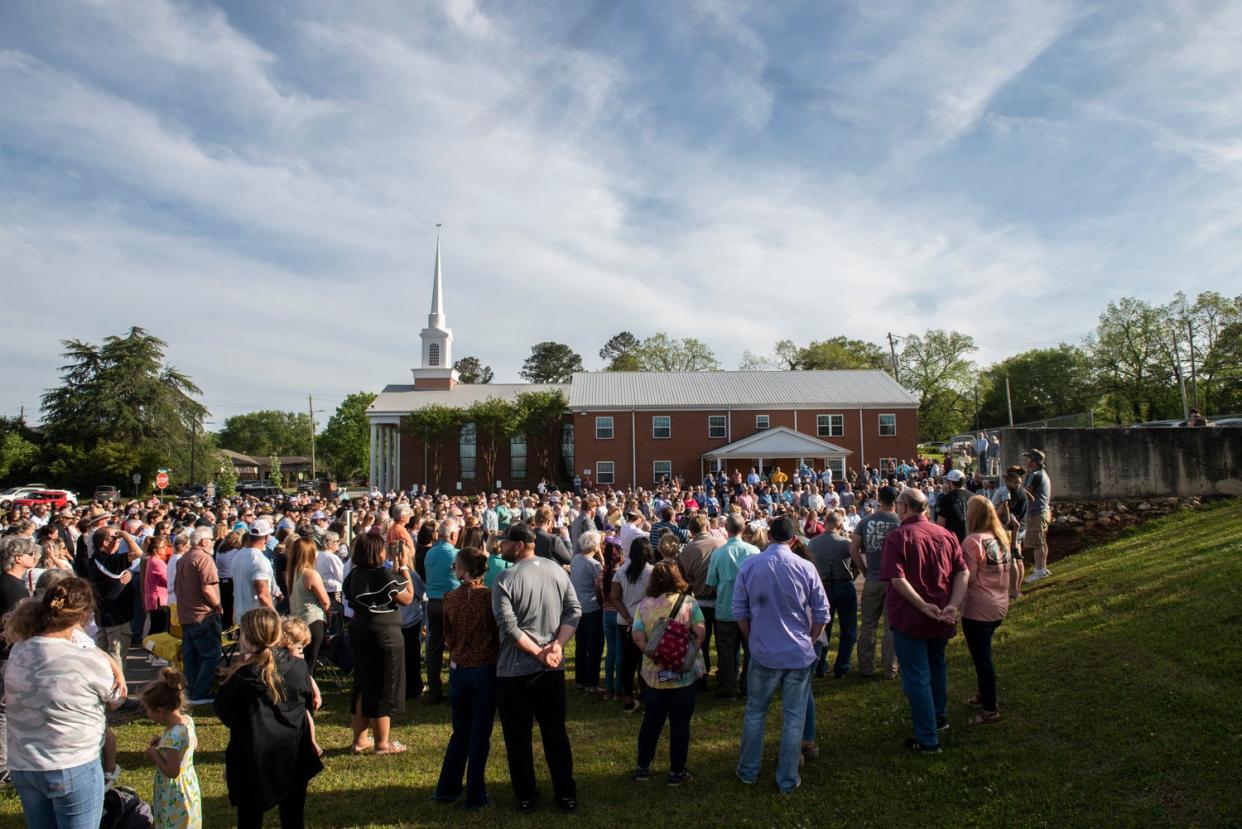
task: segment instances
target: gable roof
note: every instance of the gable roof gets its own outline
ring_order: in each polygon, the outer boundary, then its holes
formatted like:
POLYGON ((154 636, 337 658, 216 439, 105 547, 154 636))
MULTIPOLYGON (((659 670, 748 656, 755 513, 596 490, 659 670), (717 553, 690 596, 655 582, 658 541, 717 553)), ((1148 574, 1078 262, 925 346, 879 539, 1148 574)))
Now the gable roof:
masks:
POLYGON ((850 450, 783 426, 764 430, 703 454, 703 459, 720 458, 842 458, 851 454, 850 450))
POLYGON ((700 372, 586 372, 574 374, 569 389, 570 407, 574 409, 817 408, 909 408, 918 406, 918 399, 884 372, 877 370, 838 370, 834 371, 722 371, 700 372))

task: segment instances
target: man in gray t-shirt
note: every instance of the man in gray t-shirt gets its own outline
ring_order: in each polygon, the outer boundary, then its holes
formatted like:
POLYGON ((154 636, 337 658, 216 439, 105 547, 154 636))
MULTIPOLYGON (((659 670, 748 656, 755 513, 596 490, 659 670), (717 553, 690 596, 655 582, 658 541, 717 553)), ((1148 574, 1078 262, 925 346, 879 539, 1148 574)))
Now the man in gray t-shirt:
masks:
POLYGON ((878 509, 861 520, 855 529, 850 551, 856 565, 867 573, 861 603, 861 622, 858 637, 858 653, 859 673, 866 677, 874 677, 876 636, 880 618, 885 617, 885 631, 881 651, 885 675, 890 678, 896 677, 898 667, 894 643, 885 614, 886 583, 879 578, 884 540, 890 532, 901 524, 895 512, 895 503, 899 493, 895 486, 880 487, 878 495, 878 509))
POLYGON ((1033 569, 1025 580, 1028 584, 1052 575, 1047 566, 1048 549, 1046 536, 1051 517, 1051 482, 1044 465, 1045 455, 1040 449, 1030 449, 1023 453, 1028 473, 1022 485, 1029 499, 1022 548, 1031 551, 1034 561, 1033 569))
POLYGON ((571 747, 565 725, 566 716, 563 648, 577 627, 582 610, 568 575, 556 561, 535 556, 535 534, 524 523, 514 523, 509 527, 501 547, 502 556, 515 564, 497 577, 493 589, 493 611, 500 634, 500 647, 496 671, 499 713, 506 747, 509 770, 520 812, 533 812, 536 794, 532 735, 534 722, 538 720, 557 807, 571 813, 577 806, 571 747))

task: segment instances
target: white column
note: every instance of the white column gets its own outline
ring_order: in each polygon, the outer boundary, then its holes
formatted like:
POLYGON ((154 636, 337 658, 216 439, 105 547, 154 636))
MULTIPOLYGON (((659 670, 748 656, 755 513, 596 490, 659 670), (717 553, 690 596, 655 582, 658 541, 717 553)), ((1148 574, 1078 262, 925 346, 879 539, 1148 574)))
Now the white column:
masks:
POLYGON ((394 427, 394 440, 395 450, 394 473, 394 482, 395 488, 399 490, 401 486, 400 474, 401 470, 401 435, 398 427, 394 427))
POLYGON ((372 487, 377 486, 378 466, 378 435, 379 429, 375 423, 371 423, 370 430, 369 482, 372 487))
POLYGON ((386 447, 386 475, 385 492, 392 490, 394 486, 394 440, 393 442, 394 431, 392 427, 388 426, 385 431, 386 447))

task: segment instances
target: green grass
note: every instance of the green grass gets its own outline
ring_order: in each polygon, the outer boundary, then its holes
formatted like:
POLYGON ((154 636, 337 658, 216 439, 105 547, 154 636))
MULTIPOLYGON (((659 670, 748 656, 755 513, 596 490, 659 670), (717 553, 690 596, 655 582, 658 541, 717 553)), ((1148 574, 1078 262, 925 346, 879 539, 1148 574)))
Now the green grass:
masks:
MULTIPOLYGON (((1136 533, 1058 563, 1054 578, 1029 591, 997 633, 995 645, 1004 723, 975 730, 966 725, 974 674, 960 636, 949 645, 950 729, 941 757, 908 756, 899 745, 909 733, 908 710, 898 682, 815 681, 821 757, 803 769, 803 786, 791 797, 778 797, 772 781, 779 712, 769 715, 769 739, 760 783, 746 788, 733 778, 742 708, 701 697, 692 732, 691 767, 699 779, 682 790, 630 782, 639 718, 571 691, 569 719, 581 805, 574 822, 583 826, 663 825, 673 817, 694 825, 777 827, 861 826, 1226 826, 1242 824, 1242 790, 1235 779, 1242 764, 1239 679, 1242 675, 1242 501, 1153 521, 1136 533)), ((342 697, 334 694, 319 721, 320 740, 331 749, 325 772, 312 782, 307 815, 312 826, 403 825, 536 825, 515 815, 498 725, 488 768, 494 808, 470 817, 429 801, 448 733, 448 708, 416 704, 397 721, 396 734, 412 749, 404 757, 351 757, 342 697)), ((197 760, 207 827, 232 825, 222 777, 222 753, 227 734, 213 718, 198 717, 201 745, 197 760)), ((150 772, 139 754, 155 727, 139 720, 118 729, 126 783, 149 794, 150 772)), ((0 799, 0 825, 21 825, 19 803, 10 792, 0 799)), ((661 744, 654 771, 667 771, 666 743, 661 744)), ((550 789, 537 747, 537 762, 546 796, 550 789)))

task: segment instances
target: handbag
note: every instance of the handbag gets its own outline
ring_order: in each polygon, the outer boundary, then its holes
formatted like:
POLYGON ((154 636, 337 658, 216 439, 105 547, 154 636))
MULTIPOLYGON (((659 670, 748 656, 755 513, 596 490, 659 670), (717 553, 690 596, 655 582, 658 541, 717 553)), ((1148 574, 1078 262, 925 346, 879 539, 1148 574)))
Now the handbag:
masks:
POLYGON ((684 673, 691 671, 695 666, 697 647, 689 625, 676 620, 687 594, 683 593, 678 598, 668 615, 658 620, 648 638, 644 653, 661 667, 668 670, 684 673))

